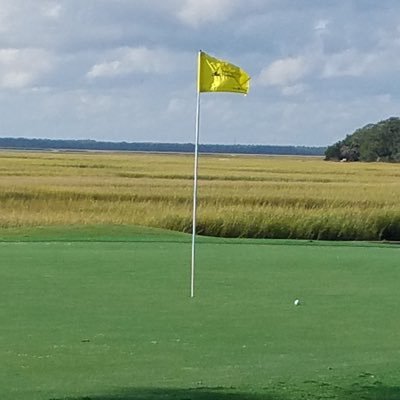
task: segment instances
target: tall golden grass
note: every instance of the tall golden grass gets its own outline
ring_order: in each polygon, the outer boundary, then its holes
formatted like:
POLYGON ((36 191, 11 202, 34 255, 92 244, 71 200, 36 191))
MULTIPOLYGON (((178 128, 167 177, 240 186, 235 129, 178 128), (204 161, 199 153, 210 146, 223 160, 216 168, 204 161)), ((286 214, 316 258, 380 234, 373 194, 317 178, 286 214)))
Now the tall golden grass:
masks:
MULTIPOLYGON (((368 240, 400 240, 400 166, 395 164, 333 163, 314 157, 289 157, 201 155, 199 167, 199 200, 198 221, 199 233, 218 236, 237 237, 368 240)), ((187 232, 191 231, 193 155, 181 155, 117 153, 72 153, 0 152, 0 227, 87 224, 131 224, 159 227, 187 232)))

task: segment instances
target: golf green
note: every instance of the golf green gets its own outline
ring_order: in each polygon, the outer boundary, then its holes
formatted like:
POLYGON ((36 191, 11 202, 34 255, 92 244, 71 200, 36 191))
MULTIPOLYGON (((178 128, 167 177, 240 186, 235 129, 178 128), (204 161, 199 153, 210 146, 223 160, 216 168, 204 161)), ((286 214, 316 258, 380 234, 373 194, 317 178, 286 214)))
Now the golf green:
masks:
POLYGON ((400 399, 400 307, 398 303, 400 275, 400 247, 379 244, 252 240, 200 238, 197 245, 196 290, 194 300, 189 297, 190 269, 190 236, 151 229, 120 229, 113 227, 102 231, 54 229, 1 232, 0 289, 1 297, 0 320, 0 400, 72 399, 100 400, 157 399, 261 399, 274 400, 307 399, 400 399), (300 299, 300 305, 294 306, 294 299, 300 299))

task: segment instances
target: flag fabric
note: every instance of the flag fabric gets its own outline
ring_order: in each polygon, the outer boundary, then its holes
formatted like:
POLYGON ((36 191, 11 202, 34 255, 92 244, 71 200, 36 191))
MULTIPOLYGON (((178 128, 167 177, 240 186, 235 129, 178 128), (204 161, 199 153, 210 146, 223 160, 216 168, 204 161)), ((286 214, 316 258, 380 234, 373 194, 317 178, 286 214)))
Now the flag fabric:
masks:
POLYGON ((250 76, 241 68, 228 62, 213 57, 201 51, 199 54, 198 69, 198 92, 231 92, 247 94, 249 90, 250 76))

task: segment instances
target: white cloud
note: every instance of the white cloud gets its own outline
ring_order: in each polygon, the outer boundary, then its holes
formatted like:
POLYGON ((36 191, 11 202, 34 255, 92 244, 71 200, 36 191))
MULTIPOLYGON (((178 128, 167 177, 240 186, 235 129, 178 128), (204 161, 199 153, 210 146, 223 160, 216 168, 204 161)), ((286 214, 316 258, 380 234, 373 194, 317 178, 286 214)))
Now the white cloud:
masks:
POLYGON ((237 0, 184 0, 183 3, 178 12, 178 18, 185 24, 196 27, 207 22, 216 22, 225 20, 229 18, 237 5, 237 0))
POLYGON ((348 49, 346 51, 334 54, 326 57, 326 62, 322 72, 322 77, 329 78, 347 76, 357 77, 362 76, 366 73, 378 67, 379 59, 380 58, 378 53, 361 53, 353 49, 348 49))
POLYGON ((158 49, 152 50, 145 47, 138 47, 136 48, 121 48, 114 51, 108 56, 109 60, 94 65, 87 74, 88 78, 111 77, 136 73, 165 73, 170 72, 173 66, 173 62, 169 53, 162 49, 158 49))
POLYGON ((282 94, 285 96, 293 96, 298 95, 302 93, 306 90, 306 85, 304 84, 294 84, 296 85, 287 86, 282 88, 282 94))
POLYGON ((187 109, 188 105, 188 103, 186 99, 180 98, 172 98, 168 103, 167 110, 166 110, 168 114, 174 114, 172 115, 181 114, 187 109))
POLYGON ((103 95, 96 95, 85 92, 81 92, 83 93, 78 93, 77 112, 80 118, 84 118, 89 115, 98 114, 103 114, 107 112, 112 109, 113 105, 113 100, 111 96, 103 95))
POLYGON ((52 2, 50 2, 42 5, 41 10, 42 15, 50 19, 58 19, 61 15, 63 8, 61 4, 52 2))
POLYGON ((261 85, 268 86, 287 86, 292 84, 298 81, 303 78, 310 68, 303 57, 294 57, 296 58, 289 57, 291 58, 280 59, 275 61, 268 66, 262 70, 259 76, 258 81, 261 85))
POLYGON ((123 72, 120 67, 121 67, 121 63, 122 62, 114 60, 116 61, 106 62, 94 65, 88 73, 87 76, 91 78, 106 77, 108 77, 116 75, 123 73, 123 72))
POLYGON ((23 88, 31 85, 43 75, 51 70, 54 65, 54 59, 52 55, 46 51, 41 49, 18 49, 13 48, 9 49, 0 49, 0 87, 5 88, 23 88))
POLYGON ((330 22, 329 20, 325 19, 321 19, 317 21, 314 26, 314 30, 318 32, 322 32, 326 31, 330 22))
POLYGON ((0 0, 0 32, 5 32, 8 30, 10 23, 11 19, 11 15, 13 8, 10 4, 11 3, 5 2, 0 0))

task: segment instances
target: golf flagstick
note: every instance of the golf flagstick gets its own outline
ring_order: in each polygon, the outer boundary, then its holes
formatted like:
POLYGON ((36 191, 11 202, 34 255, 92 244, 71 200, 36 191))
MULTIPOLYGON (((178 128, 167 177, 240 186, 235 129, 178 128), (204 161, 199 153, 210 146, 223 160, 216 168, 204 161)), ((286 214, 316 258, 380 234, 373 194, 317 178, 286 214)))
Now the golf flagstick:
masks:
POLYGON ((195 260, 196 230, 197 198, 198 174, 198 157, 199 139, 200 117, 200 92, 229 92, 247 94, 249 89, 250 76, 242 69, 231 63, 213 57, 199 50, 198 55, 197 80, 197 97, 196 118, 195 141, 194 179, 193 200, 192 238, 191 278, 190 291, 190 297, 194 298, 195 270, 195 260))
MULTIPOLYGON (((191 274, 190 297, 193 298, 194 296, 194 289, 195 267, 195 253, 196 231, 196 225, 197 203, 197 194, 198 172, 198 155, 199 139, 200 117, 200 94, 199 85, 197 85, 197 98, 196 115, 195 138, 195 149, 194 172, 193 204, 192 229, 192 240, 191 263, 191 274)), ((198 54, 198 81, 200 78, 200 57, 201 51, 198 54)))

